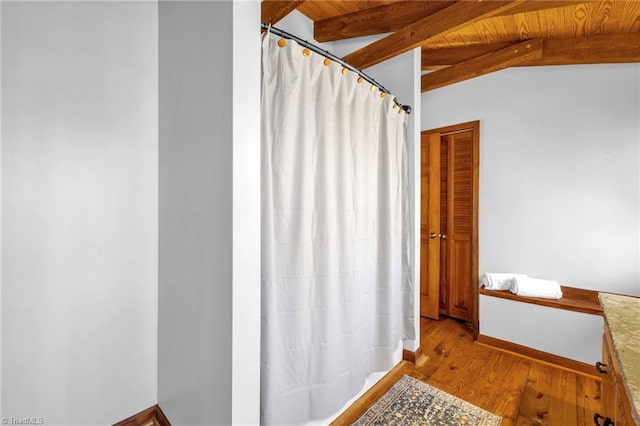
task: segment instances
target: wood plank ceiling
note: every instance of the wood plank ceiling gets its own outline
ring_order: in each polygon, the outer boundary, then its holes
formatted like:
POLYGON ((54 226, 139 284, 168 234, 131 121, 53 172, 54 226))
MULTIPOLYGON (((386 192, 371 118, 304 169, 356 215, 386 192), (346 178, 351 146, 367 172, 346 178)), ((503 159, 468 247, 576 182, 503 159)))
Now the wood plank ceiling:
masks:
POLYGON ((364 69, 419 46, 422 46, 422 69, 429 72, 422 75, 422 91, 431 90, 511 66, 554 65, 640 62, 640 0, 575 1, 519 0, 494 0, 424 1, 386 0, 335 1, 301 0, 285 1, 262 0, 262 21, 273 24, 296 8, 314 22, 314 39, 320 42, 334 41, 375 34, 387 34, 383 38, 345 56, 345 60, 356 67, 364 69))

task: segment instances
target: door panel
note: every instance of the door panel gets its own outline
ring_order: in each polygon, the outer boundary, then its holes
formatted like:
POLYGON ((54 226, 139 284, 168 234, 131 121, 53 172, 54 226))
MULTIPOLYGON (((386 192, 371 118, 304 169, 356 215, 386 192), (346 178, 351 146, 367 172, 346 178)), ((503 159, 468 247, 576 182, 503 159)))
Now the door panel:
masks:
POLYGON ((440 201, 440 135, 436 133, 427 133, 422 135, 421 144, 421 253, 421 286, 421 315, 435 319, 439 319, 439 297, 440 263, 439 231, 440 201))
POLYGON ((423 134, 421 138, 421 196, 420 243, 420 316, 428 316, 429 310, 430 297, 427 277, 429 269, 428 256, 428 213, 429 209, 428 198, 429 176, 428 172, 429 166, 428 137, 423 134))
POLYGON ((449 144, 448 215, 449 265, 449 315, 469 321, 472 321, 472 286, 476 285, 472 269, 472 225, 473 199, 472 195, 473 187, 473 130, 452 134, 449 144))
MULTIPOLYGON (((440 142, 440 231, 446 233, 448 220, 448 196, 449 192, 448 187, 449 152, 450 135, 441 135, 440 142)), ((449 314, 449 271, 448 264, 449 260, 448 241, 441 238, 440 243, 440 293, 439 301, 440 313, 447 315, 449 314)))
POLYGON ((471 260, 469 254, 471 247, 471 241, 466 241, 459 240, 455 241, 450 241, 451 249, 450 253, 452 276, 449 294, 450 294, 449 303, 449 315, 455 317, 469 321, 471 320, 472 298, 470 281, 471 273, 471 260))

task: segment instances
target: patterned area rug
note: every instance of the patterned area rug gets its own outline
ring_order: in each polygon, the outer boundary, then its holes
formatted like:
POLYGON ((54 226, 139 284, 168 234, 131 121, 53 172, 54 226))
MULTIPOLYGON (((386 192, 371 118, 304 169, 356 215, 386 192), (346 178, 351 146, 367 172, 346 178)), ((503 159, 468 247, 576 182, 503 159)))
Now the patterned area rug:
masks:
POLYGON ((454 425, 477 426, 496 426, 501 424, 501 417, 495 415, 445 392, 433 387, 428 384, 404 375, 399 381, 359 418, 352 424, 356 426, 382 425, 387 426, 401 425, 450 426, 454 425))

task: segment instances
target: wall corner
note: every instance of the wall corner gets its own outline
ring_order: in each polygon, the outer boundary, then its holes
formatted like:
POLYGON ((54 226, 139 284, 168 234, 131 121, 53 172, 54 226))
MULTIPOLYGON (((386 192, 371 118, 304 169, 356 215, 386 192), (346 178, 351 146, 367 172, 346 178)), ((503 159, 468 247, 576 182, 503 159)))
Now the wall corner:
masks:
POLYGON ((261 235, 260 227, 261 197, 260 172, 260 72, 261 42, 259 26, 260 20, 260 1, 247 1, 233 0, 233 7, 233 173, 233 249, 232 344, 232 425, 260 424, 260 314, 261 302, 260 257, 261 235))

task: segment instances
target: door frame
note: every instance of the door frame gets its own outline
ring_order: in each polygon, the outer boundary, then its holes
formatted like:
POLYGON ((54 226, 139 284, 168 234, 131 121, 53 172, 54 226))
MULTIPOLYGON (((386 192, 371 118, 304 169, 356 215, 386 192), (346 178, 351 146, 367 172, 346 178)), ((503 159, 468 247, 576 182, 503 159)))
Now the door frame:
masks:
MULTIPOLYGON (((479 152, 480 120, 467 122, 443 127, 421 131, 421 140, 423 135, 438 133, 440 138, 444 135, 469 130, 473 130, 472 148, 472 159, 473 163, 472 170, 472 238, 471 245, 472 255, 471 266, 472 276, 476 279, 469 285, 472 285, 472 327, 476 334, 479 333, 479 245, 478 219, 479 205, 479 152)), ((422 197, 422 187, 420 181, 420 192, 422 197)), ((422 277, 422 271, 420 273, 422 277)))

